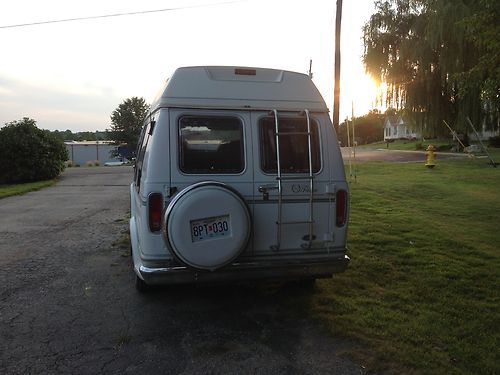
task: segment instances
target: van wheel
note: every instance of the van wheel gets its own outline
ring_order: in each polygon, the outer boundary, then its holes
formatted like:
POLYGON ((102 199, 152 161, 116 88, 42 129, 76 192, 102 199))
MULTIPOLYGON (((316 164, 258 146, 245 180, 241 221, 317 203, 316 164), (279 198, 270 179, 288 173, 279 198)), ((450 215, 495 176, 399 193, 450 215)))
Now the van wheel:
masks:
POLYGON ((141 293, 145 293, 149 291, 152 288, 146 282, 136 275, 135 278, 135 286, 138 292, 139 291, 141 293))
POLYGON ((304 278, 306 279, 301 279, 297 281, 297 285, 303 288, 308 289, 314 289, 314 288, 316 284, 316 278, 304 278))

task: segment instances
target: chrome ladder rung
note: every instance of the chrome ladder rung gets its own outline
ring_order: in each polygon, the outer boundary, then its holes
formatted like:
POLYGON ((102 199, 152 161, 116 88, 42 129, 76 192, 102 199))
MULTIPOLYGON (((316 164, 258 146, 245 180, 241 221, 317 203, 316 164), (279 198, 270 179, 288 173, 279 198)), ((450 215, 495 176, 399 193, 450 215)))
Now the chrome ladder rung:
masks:
POLYGON ((294 135, 311 135, 311 133, 309 132, 280 132, 276 134, 279 136, 294 135))

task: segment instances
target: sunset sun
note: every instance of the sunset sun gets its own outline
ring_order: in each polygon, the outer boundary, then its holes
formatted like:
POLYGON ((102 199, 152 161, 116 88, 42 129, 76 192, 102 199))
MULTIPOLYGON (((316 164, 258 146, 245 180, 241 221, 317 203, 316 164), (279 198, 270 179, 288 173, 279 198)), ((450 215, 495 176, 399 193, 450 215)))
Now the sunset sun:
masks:
MULTIPOLYGON (((341 89, 344 97, 344 102, 346 106, 353 107, 354 116, 360 116, 369 112, 370 110, 375 109, 383 110, 382 105, 378 99, 383 89, 383 84, 379 84, 367 74, 362 74, 350 77, 344 81, 344 85, 341 89)), ((349 111, 349 115, 351 115, 351 111, 349 111)))

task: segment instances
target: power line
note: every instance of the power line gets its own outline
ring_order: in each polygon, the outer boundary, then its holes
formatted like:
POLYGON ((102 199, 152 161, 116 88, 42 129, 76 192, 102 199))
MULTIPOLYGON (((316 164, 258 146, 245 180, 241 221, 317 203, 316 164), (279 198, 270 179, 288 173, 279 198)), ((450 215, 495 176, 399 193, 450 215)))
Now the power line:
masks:
POLYGON ((138 15, 172 11, 187 9, 199 8, 213 6, 225 5, 235 3, 242 2, 246 0, 239 0, 237 1, 229 1, 197 5, 170 8, 151 10, 131 12, 102 15, 82 17, 64 19, 56 20, 42 21, 29 23, 9 25, 0 26, 0 30, 1 29, 24 27, 41 25, 58 23, 79 21, 95 19, 100 19, 116 17, 138 15))

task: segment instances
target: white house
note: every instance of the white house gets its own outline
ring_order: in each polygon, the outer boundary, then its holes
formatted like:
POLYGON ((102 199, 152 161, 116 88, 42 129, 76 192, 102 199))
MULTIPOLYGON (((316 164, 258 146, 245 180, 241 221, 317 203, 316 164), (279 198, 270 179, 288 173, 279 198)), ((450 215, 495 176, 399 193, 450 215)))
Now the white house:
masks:
MULTIPOLYGON (((499 136, 500 134, 500 127, 498 127, 493 129, 487 130, 486 125, 483 121, 483 125, 477 129, 476 130, 478 131, 479 137, 482 141, 486 141, 491 137, 499 136)), ((472 142, 473 140, 473 142, 477 140, 477 136, 473 133, 469 133, 469 137, 472 142)))
POLYGON ((419 138, 422 136, 409 126, 405 122, 402 116, 390 115, 386 117, 384 124, 384 140, 407 139, 414 139, 419 138))

